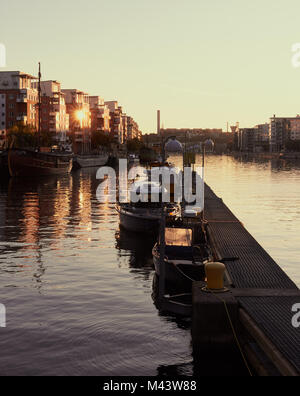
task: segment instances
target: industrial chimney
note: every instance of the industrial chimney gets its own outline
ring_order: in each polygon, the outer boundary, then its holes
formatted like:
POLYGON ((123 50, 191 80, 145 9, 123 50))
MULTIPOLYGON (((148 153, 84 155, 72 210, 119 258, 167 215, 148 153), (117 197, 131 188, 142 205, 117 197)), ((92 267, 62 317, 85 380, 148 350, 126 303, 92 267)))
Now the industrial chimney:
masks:
POLYGON ((157 113, 157 134, 160 135, 160 110, 158 110, 157 113))

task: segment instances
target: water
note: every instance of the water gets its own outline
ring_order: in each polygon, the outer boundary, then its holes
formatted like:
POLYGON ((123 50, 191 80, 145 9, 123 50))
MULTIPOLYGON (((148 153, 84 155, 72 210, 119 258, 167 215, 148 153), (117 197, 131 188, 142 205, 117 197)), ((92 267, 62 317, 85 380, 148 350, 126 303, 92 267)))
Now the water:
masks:
MULTIPOLYGON (((189 321, 161 315, 155 306, 151 297, 154 272, 151 259, 152 239, 130 234, 119 229, 118 217, 113 204, 100 204, 96 198, 97 181, 95 177, 95 170, 84 170, 65 177, 25 181, 11 180, 0 185, 0 303, 5 304, 7 311, 7 328, 0 328, 0 375, 118 375, 201 374, 210 369, 193 357, 192 353, 189 321)), ((240 162, 228 157, 209 157, 207 163, 207 181, 224 199, 247 227, 296 282, 300 285, 300 273, 297 262, 299 241, 298 231, 300 226, 299 195, 300 167, 282 164, 240 162)), ((220 364, 223 373, 228 365, 220 364)), ((230 369, 239 372, 234 364, 230 369)))
POLYGON ((255 238, 283 269, 300 288, 300 264, 299 260, 300 252, 300 161, 267 160, 235 160, 230 157, 224 156, 219 158, 207 157, 206 180, 213 189, 224 201, 255 238))

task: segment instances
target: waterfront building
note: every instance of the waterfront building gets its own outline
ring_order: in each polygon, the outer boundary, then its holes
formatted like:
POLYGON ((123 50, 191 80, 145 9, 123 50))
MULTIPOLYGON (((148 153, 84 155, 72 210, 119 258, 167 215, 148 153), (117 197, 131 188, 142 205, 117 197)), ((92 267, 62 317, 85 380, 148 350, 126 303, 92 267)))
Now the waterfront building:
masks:
POLYGON ((119 106, 117 101, 106 101, 105 104, 109 109, 110 113, 110 131, 114 139, 116 144, 122 144, 124 143, 123 124, 122 119, 123 111, 121 106, 119 106))
POLYGON ((136 139, 141 140, 141 132, 139 129, 138 123, 131 117, 127 117, 127 127, 128 131, 127 136, 128 140, 136 139))
POLYGON ((265 123, 263 124, 259 124, 255 126, 255 131, 254 142, 255 146, 254 151, 256 152, 260 152, 269 151, 270 137, 270 128, 269 123, 265 123))
POLYGON ((36 128, 38 124, 38 92, 36 88, 34 88, 32 82, 37 78, 26 73, 19 71, 0 71, 0 126, 1 136, 4 136, 7 130, 17 124, 31 125, 36 128))
POLYGON ((239 128, 237 134, 238 132, 238 147, 240 151, 254 152, 255 150, 255 144, 256 128, 239 128))
POLYGON ((73 145, 73 149, 75 153, 82 153, 89 152, 91 148, 91 117, 89 99, 89 95, 82 91, 75 89, 63 89, 62 91, 65 95, 66 106, 67 108, 67 112, 69 115, 69 130, 73 145))
POLYGON ((273 152, 279 152, 284 149, 286 141, 289 139, 289 125, 288 118, 282 118, 276 117, 274 114, 274 116, 270 118, 270 151, 273 152))
POLYGON ((6 133, 6 95, 4 94, 0 94, 0 149, 5 145, 6 133))
POLYGON ((300 140, 300 114, 295 117, 276 117, 275 115, 271 118, 270 127, 270 152, 279 152, 285 149, 286 143, 290 141, 300 140))
POLYGON ((122 113, 122 143, 126 143, 127 141, 128 128, 128 124, 127 122, 128 118, 126 114, 124 113, 122 113))
POLYGON ((109 133, 110 131, 110 111, 107 105, 105 105, 104 100, 104 99, 99 96, 89 96, 89 100, 91 116, 91 130, 94 132, 98 131, 99 132, 109 133))
POLYGON ((294 141, 300 141, 300 115, 295 116, 297 117, 291 119, 290 122, 290 139, 294 141))
MULTIPOLYGON (((57 142, 62 144, 66 142, 67 138, 67 134, 69 130, 69 115, 67 111, 65 100, 65 94, 61 90, 61 86, 60 82, 51 80, 49 81, 41 81, 41 132, 50 132, 53 136, 53 140, 57 142)), ((37 83, 34 83, 34 84, 37 89, 37 83)))

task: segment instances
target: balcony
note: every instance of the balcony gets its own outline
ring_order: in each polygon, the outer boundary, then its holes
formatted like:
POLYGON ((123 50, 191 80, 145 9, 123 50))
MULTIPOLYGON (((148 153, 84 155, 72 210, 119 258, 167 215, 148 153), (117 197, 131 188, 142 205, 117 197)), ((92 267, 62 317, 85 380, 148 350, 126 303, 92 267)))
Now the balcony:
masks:
POLYGON ((27 116, 25 115, 18 115, 16 118, 17 121, 27 122, 27 116))
POLYGON ((25 96, 18 96, 16 100, 17 103, 27 103, 27 97, 25 96))

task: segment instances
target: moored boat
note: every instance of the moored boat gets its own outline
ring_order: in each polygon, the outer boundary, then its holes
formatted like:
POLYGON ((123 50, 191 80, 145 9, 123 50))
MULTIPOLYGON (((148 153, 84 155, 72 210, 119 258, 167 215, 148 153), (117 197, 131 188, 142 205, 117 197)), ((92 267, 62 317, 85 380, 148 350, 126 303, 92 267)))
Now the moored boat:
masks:
POLYGON ((3 150, 5 151, 0 151, 0 180, 5 179, 6 179, 9 177, 8 160, 7 150, 3 150))
POLYGON ((20 176, 28 176, 30 177, 65 174, 70 173, 73 165, 73 155, 72 153, 60 150, 56 145, 55 148, 55 152, 53 147, 41 147, 42 138, 41 121, 41 107, 42 103, 41 98, 41 66, 39 62, 38 89, 38 128, 36 145, 35 149, 20 147, 14 147, 15 142, 15 138, 13 138, 9 145, 7 156, 7 161, 9 173, 11 177, 20 176))
POLYGON ((139 156, 135 154, 129 154, 128 158, 128 162, 130 163, 134 163, 136 164, 140 162, 139 156))
MULTIPOLYGON (((140 232, 149 234, 156 234, 159 229, 161 216, 162 212, 161 205, 162 187, 159 183, 146 181, 141 181, 133 184, 130 194, 130 203, 120 203, 116 205, 116 210, 118 211, 120 218, 120 225, 129 231, 140 232), (134 202, 135 200, 132 194, 138 194, 140 198, 139 202, 134 202)), ((180 206, 177 204, 170 203, 166 205, 166 213, 168 217, 174 218, 180 214, 180 206)))
POLYGON ((26 149, 10 149, 8 153, 8 166, 9 172, 11 177, 22 176, 31 176, 29 177, 40 176, 66 174, 71 172, 73 163, 72 155, 61 153, 43 153, 43 152, 26 149))
POLYGON ((165 236, 164 259, 160 259, 160 241, 155 245, 152 252, 156 274, 160 277, 161 271, 161 265, 164 265, 164 274, 166 282, 180 292, 191 292, 192 284, 195 281, 203 281, 205 278, 205 263, 211 259, 209 248, 205 239, 205 233, 200 222, 191 228, 179 227, 171 227, 165 229, 165 236))
POLYGON ((74 158, 74 167, 80 168, 95 167, 99 167, 103 166, 107 164, 109 159, 109 155, 107 154, 101 154, 97 155, 89 154, 83 154, 81 155, 76 155, 74 158))

